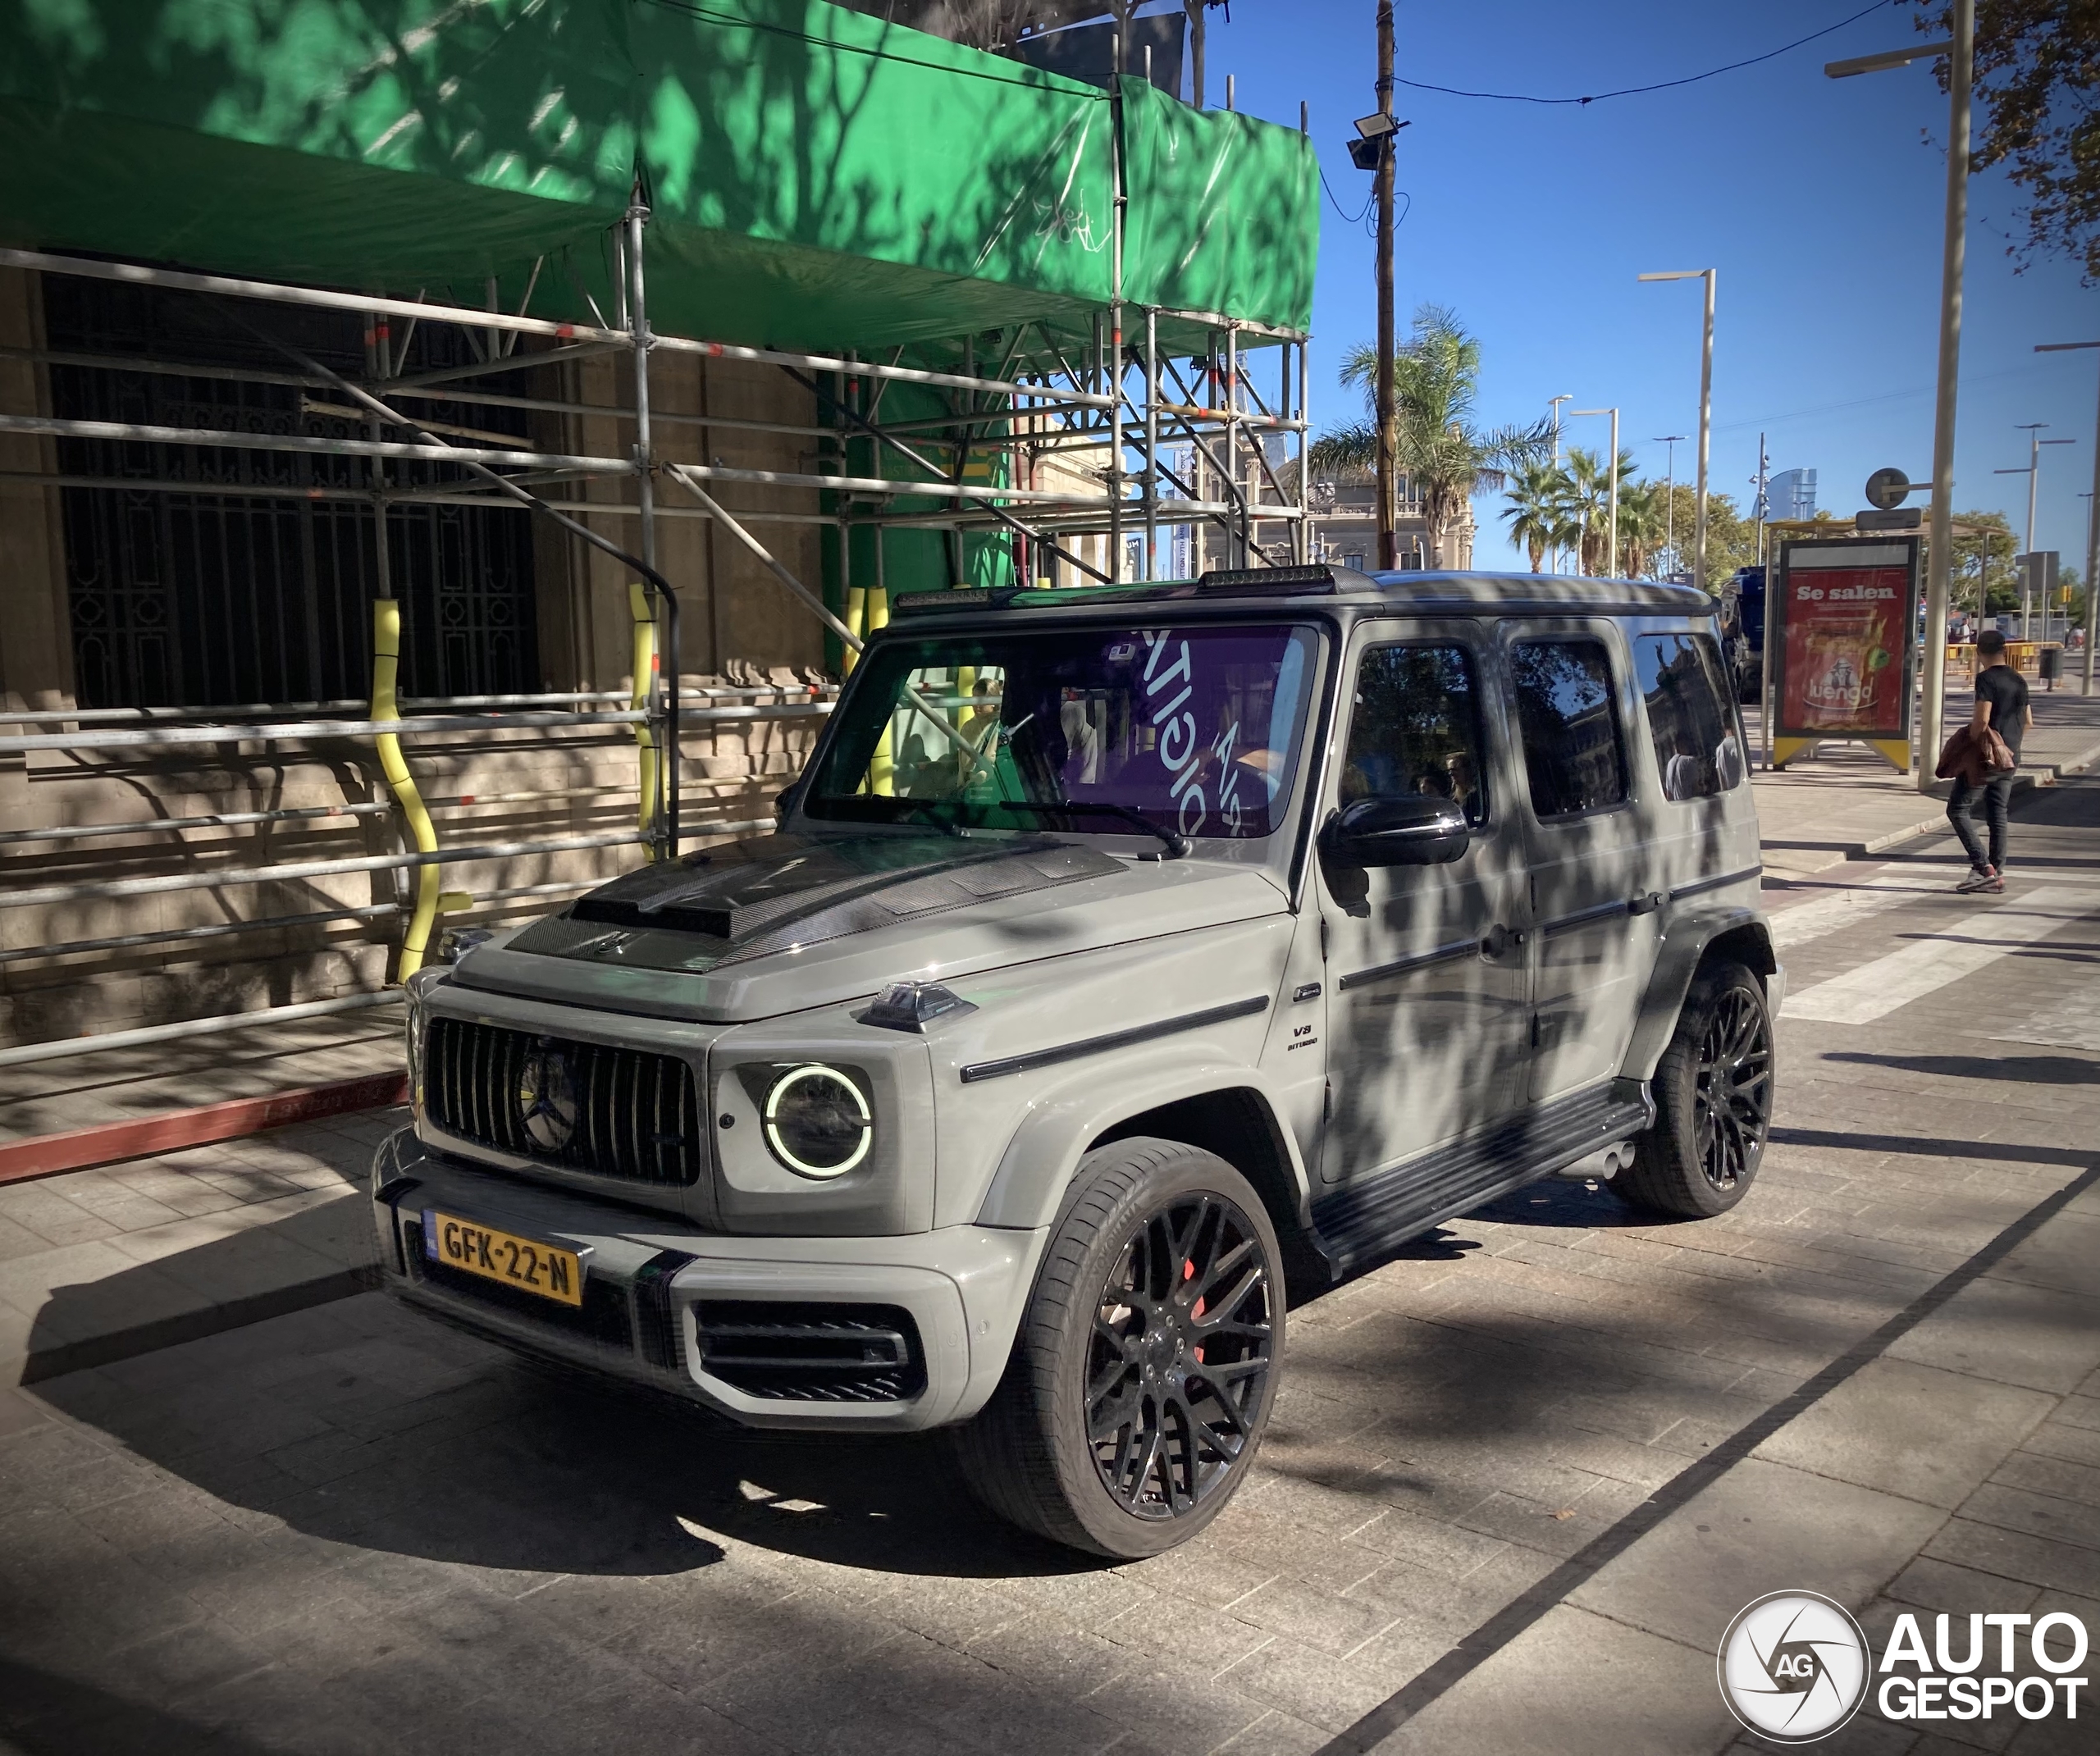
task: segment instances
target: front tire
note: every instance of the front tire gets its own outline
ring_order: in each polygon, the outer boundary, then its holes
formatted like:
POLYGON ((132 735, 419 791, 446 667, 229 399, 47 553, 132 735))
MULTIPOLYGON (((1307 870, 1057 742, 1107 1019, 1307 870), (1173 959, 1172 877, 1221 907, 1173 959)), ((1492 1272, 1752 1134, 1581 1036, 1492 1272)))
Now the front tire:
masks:
POLYGON ((1732 961, 1710 965, 1696 976, 1651 1086, 1658 1111, 1655 1124, 1638 1143, 1634 1164, 1615 1180, 1614 1187, 1635 1206, 1674 1217, 1708 1218, 1731 1209, 1746 1193, 1759 1167, 1771 1124, 1775 1062, 1773 1026, 1763 987, 1748 969, 1732 961))
POLYGON ((1065 1545, 1120 1560, 1153 1556, 1189 1539, 1216 1517, 1250 1470, 1273 1401, 1284 1338, 1284 1300, 1278 1240, 1258 1194, 1230 1165, 1178 1142, 1139 1137, 1101 1147, 1084 1160, 1045 1253, 1005 1377, 987 1407, 956 1435, 958 1460, 975 1496, 1007 1521, 1065 1545))

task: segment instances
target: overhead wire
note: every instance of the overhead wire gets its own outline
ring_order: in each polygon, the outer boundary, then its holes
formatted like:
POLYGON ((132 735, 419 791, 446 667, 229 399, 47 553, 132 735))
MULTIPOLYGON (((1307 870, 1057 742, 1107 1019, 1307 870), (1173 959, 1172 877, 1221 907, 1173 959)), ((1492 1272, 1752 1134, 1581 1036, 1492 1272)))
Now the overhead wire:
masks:
POLYGON ((1737 71, 1770 61, 1839 30, 1875 12, 1897 3, 1899 0, 1874 0, 1873 3, 1828 26, 1764 53, 1682 78, 1581 96, 1545 97, 1534 94, 1467 90, 1396 77, 1396 83, 1413 89, 1471 99, 1522 103, 1542 106, 1586 106, 1596 102, 1680 88, 1696 84, 1737 71))

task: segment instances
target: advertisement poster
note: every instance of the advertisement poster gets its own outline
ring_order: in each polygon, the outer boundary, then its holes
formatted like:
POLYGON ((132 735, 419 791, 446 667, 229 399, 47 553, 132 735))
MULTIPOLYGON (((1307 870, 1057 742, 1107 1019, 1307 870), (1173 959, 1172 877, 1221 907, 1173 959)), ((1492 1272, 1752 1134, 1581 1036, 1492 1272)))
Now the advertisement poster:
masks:
POLYGON ((1784 738, 1905 741, 1910 734, 1920 546, 1917 538, 1793 541, 1782 545, 1778 627, 1775 734, 1784 738))

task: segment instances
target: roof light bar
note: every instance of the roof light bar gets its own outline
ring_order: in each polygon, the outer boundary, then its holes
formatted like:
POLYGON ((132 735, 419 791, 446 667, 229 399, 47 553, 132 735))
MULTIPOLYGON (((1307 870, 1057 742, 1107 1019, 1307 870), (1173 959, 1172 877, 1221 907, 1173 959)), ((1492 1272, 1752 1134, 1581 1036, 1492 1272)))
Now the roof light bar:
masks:
POLYGON ((924 614, 949 613, 988 609, 1003 609, 1011 603, 1018 588, 966 587, 945 589, 934 588, 898 593, 891 598, 888 609, 892 618, 924 614))
POLYGON ((1336 584, 1331 568, 1325 564, 1208 571, 1197 582, 1199 591, 1244 595, 1315 595, 1335 591, 1336 584))

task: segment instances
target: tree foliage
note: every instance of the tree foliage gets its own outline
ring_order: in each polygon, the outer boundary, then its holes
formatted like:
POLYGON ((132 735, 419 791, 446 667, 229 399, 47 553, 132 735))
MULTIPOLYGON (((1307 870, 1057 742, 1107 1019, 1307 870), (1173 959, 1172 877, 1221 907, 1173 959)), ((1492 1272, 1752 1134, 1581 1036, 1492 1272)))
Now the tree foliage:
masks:
MULTIPOLYGON (((2080 264, 2085 285, 2100 285, 2100 0, 1977 0, 1974 90, 1984 112, 1972 140, 1971 166, 1979 170, 2001 166, 2025 196, 2025 236, 2009 244, 2009 253, 2025 265, 2042 256, 2065 255, 2080 264)), ((1951 7, 1945 0, 1914 0, 1922 11, 1916 28, 1937 38, 1951 34, 1951 7)), ((1942 89, 1947 89, 1950 71, 1943 58, 1938 67, 1942 89)))
MULTIPOLYGON (((1420 496, 1433 550, 1432 565, 1444 565, 1444 541, 1473 495, 1502 488, 1507 472, 1544 454, 1550 444, 1550 426, 1482 428, 1477 421, 1476 407, 1481 362, 1481 345, 1449 308, 1424 303, 1414 314, 1410 340, 1395 351, 1392 376, 1397 426, 1396 466, 1420 496)), ((1319 471, 1376 470, 1378 439, 1376 420, 1377 355, 1374 345, 1359 343, 1345 351, 1340 373, 1340 383, 1363 394, 1367 418, 1325 435, 1312 448, 1312 467, 1319 471)))

